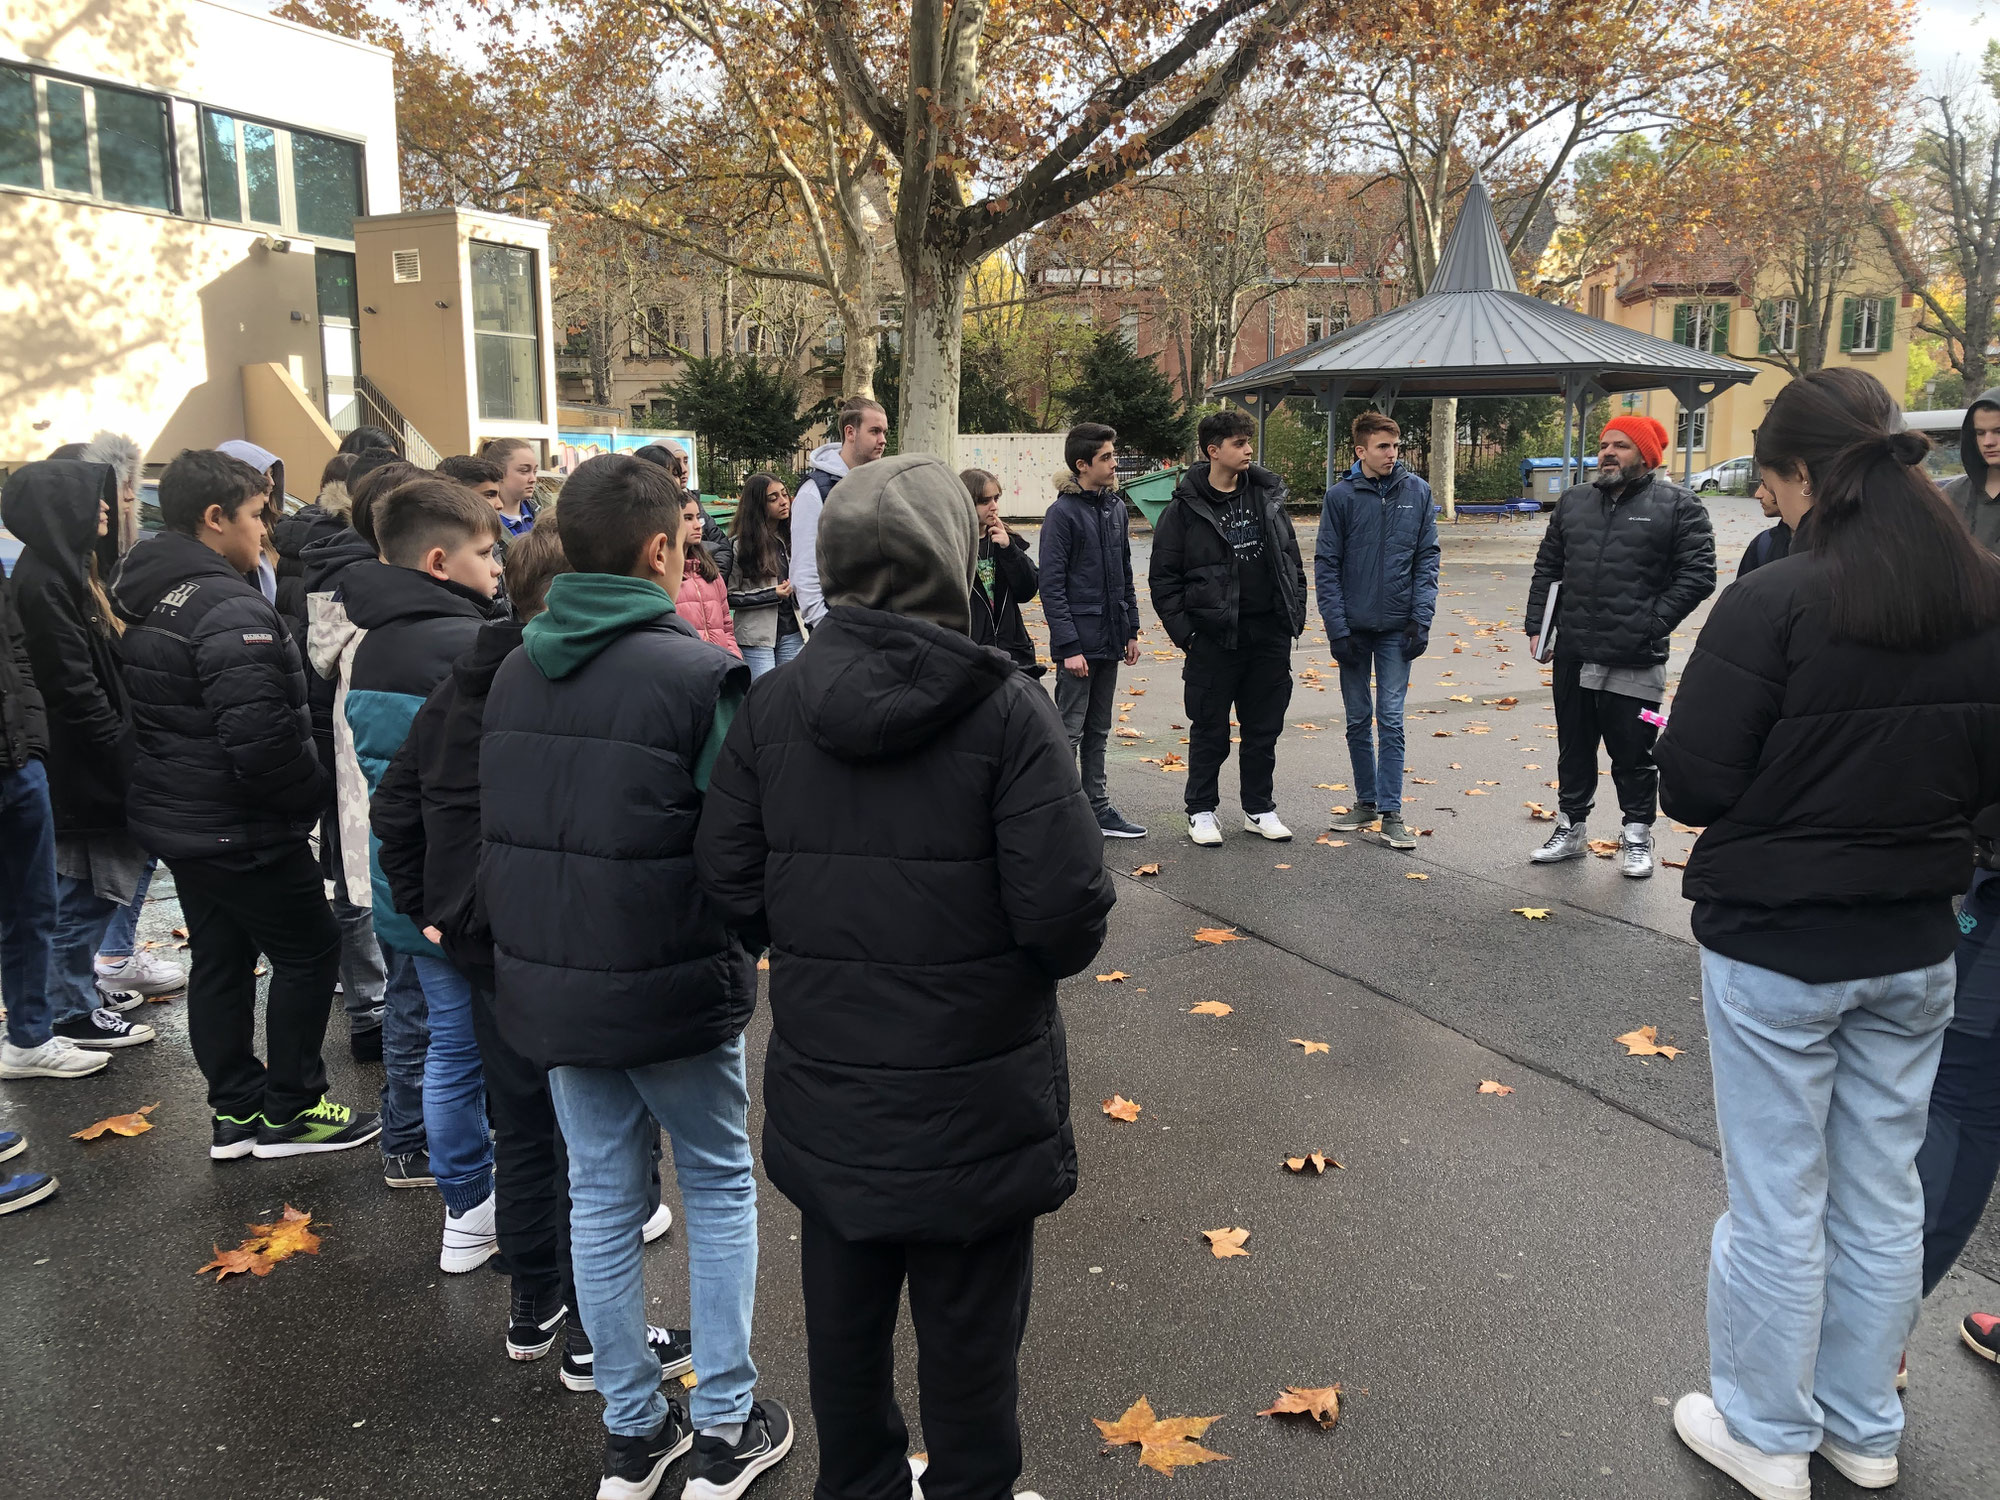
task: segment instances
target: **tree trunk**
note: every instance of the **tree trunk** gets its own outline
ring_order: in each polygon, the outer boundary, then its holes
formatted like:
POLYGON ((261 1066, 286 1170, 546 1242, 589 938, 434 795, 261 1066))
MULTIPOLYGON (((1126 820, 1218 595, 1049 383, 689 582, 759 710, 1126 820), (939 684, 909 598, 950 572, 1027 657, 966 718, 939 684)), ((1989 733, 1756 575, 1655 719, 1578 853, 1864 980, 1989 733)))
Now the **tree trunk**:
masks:
POLYGON ((898 450, 903 453, 930 453, 954 464, 958 426, 966 268, 952 258, 926 242, 904 256, 905 306, 903 319, 898 450))
POLYGON ((1457 414, 1458 402, 1454 399, 1434 399, 1431 404, 1431 426, 1429 452, 1429 481, 1435 501, 1443 507, 1444 518, 1448 521, 1455 520, 1455 478, 1457 414))
POLYGON ((1965 333, 1961 371, 1966 402, 1971 402, 1985 389, 1987 376, 1986 352, 1993 332, 1992 297, 1979 295, 1987 288, 1968 289, 1963 324, 1965 333))

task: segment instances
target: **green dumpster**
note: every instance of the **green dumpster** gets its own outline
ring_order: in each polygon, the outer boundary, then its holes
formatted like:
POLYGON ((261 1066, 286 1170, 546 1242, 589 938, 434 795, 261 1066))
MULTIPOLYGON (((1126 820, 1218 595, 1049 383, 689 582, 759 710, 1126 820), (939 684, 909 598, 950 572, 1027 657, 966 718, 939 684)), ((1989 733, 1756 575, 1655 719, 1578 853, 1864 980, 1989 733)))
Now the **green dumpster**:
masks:
POLYGON ((1137 507, 1149 525, 1156 527, 1186 470, 1186 466, 1160 469, 1128 482, 1124 492, 1137 507))
POLYGON ((711 494, 702 494, 698 497, 702 510, 719 525, 727 529, 733 522, 739 503, 736 498, 728 498, 711 494))

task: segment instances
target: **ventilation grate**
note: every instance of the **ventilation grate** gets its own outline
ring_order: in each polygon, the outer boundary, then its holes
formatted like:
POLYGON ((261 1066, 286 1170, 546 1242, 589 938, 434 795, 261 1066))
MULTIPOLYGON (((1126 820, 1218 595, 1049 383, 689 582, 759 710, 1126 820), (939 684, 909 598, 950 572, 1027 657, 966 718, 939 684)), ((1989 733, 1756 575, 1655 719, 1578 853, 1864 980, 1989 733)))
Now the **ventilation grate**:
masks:
POLYGON ((398 284, 419 282, 421 278, 420 252, 416 249, 406 249, 392 251, 392 267, 393 281, 398 284))

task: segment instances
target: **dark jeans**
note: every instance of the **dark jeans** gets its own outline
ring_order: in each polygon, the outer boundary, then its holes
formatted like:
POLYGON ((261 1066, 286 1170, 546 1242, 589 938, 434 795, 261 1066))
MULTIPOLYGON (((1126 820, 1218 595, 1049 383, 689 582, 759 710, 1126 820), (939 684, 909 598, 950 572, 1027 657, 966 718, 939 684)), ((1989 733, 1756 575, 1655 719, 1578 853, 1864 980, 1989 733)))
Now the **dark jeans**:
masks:
POLYGON ((1189 814, 1215 811, 1219 802, 1219 775, 1231 749, 1231 711, 1234 707, 1241 731, 1240 802, 1246 816, 1272 811, 1275 749, 1292 693, 1289 621, 1280 615, 1250 615, 1239 622, 1237 647, 1227 648, 1196 635, 1190 646, 1184 668, 1184 703, 1189 722, 1189 768, 1184 805, 1189 814))
POLYGON ((425 1063, 430 1038, 428 1005, 413 958, 391 949, 381 949, 387 970, 382 1025, 384 1080, 381 1101, 380 1151, 386 1156, 409 1155, 427 1148, 423 1103, 425 1063))
POLYGON ((1106 784, 1106 744, 1113 721, 1120 659, 1089 662, 1089 677, 1077 678, 1056 663, 1054 697, 1073 748, 1079 755, 1082 787, 1094 811, 1101 812, 1110 805, 1106 784))
POLYGON ((472 982, 472 1019, 485 1081, 487 1109, 494 1129, 495 1207, 501 1266, 517 1283, 545 1291, 559 1286, 564 1303, 576 1308, 569 1244, 570 1205, 567 1156, 549 1090, 547 1071, 515 1051, 499 1033, 492 991, 476 978, 472 982))
POLYGON ((327 1084, 321 1052, 339 960, 340 934, 325 897, 318 862, 302 840, 273 861, 249 870, 220 869, 209 859, 168 860, 189 932, 188 1027, 192 1051, 207 1081, 210 1108, 216 1113, 243 1120, 261 1112, 273 1124, 285 1123, 323 1098, 327 1084), (261 952, 269 957, 272 971, 265 1007, 267 1062, 260 1062, 255 1053, 257 959, 261 952))
POLYGON ((1598 782, 1598 748, 1600 741, 1609 754, 1623 822, 1651 825, 1657 816, 1658 773, 1652 756, 1658 728, 1637 717, 1642 708, 1658 710, 1658 704, 1579 685, 1580 661, 1557 654, 1553 675, 1554 705, 1559 737, 1559 809, 1574 822, 1582 821, 1593 808, 1598 782))
POLYGON ((57 907, 57 884, 53 817, 43 762, 33 759, 22 769, 0 773, 0 998, 6 1005, 6 1039, 21 1048, 36 1048, 50 1039, 52 1020, 49 986, 57 907))
POLYGON ((1916 1160, 1925 1202, 1923 1291, 1927 1296, 1952 1266, 1979 1223, 2000 1170, 2000 946, 1990 943, 2000 919, 2000 875, 1981 869, 1962 903, 1955 1014, 1947 1031, 1930 1102, 1926 1136, 1916 1160))
POLYGON ((1018 1355, 1029 1311, 1033 1265, 1033 1220, 970 1245, 859 1243, 842 1240, 810 1216, 802 1220, 801 1245, 811 1399, 821 1461, 813 1500, 908 1500, 907 1428, 895 1398, 893 1337, 906 1276, 919 1356, 919 1403, 930 1465, 921 1482, 926 1500, 1007 1500, 1022 1466, 1018 1414, 1018 1355))

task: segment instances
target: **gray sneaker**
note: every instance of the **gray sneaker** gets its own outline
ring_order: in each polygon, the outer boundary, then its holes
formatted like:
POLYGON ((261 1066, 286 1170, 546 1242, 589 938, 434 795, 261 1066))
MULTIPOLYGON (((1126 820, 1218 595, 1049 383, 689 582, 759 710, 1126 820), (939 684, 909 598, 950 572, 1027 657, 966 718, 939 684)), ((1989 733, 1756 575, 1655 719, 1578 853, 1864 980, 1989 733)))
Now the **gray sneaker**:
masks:
POLYGON ((1531 855, 1531 862, 1540 864, 1560 862, 1583 857, 1589 853, 1586 825, 1582 820, 1572 823, 1566 815, 1558 814, 1556 827, 1544 845, 1531 855))
POLYGON ((1381 816, 1380 837, 1385 846, 1400 850, 1413 850, 1416 846, 1416 837, 1403 821, 1398 812, 1386 812, 1381 816))
POLYGON ((1346 812, 1334 813, 1329 827, 1335 831, 1354 831, 1367 827, 1375 822, 1379 815, 1376 805, 1368 801, 1353 804, 1346 812))
POLYGON ((1654 872, 1655 864, 1653 841, 1649 825, 1629 823, 1624 826, 1621 839, 1620 870, 1624 876, 1637 879, 1649 878, 1654 872))

